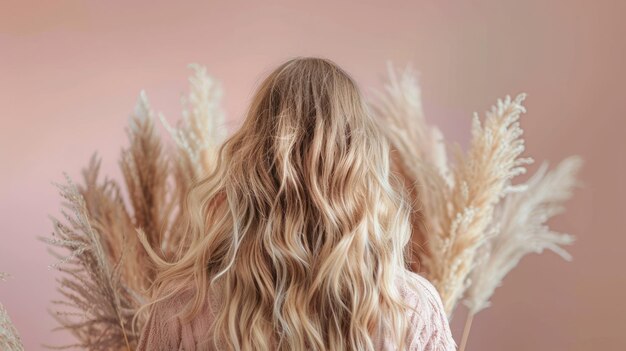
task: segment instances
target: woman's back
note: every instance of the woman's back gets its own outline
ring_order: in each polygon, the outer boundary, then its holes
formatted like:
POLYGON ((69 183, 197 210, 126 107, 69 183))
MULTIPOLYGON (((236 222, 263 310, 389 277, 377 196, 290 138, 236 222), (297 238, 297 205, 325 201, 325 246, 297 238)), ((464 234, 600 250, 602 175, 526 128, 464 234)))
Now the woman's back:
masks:
POLYGON ((212 172, 196 182, 189 192, 183 210, 188 220, 181 228, 184 234, 180 252, 166 261, 150 250, 157 267, 153 294, 156 302, 142 345, 152 350, 209 349, 214 340, 221 350, 288 350, 377 350, 372 338, 380 334, 378 349, 393 344, 404 350, 408 340, 413 350, 449 348, 449 334, 436 292, 426 281, 405 270, 412 256, 408 243, 411 237, 410 213, 413 209, 402 192, 397 190, 390 169, 390 148, 363 99, 355 81, 332 61, 315 58, 297 58, 282 64, 263 81, 254 96, 243 125, 220 146, 212 172), (416 308, 418 317, 406 313, 406 303, 416 308), (176 322, 179 312, 188 323, 176 322), (398 277, 408 278, 405 287, 398 277))
MULTIPOLYGON (((214 320, 214 310, 219 307, 219 301, 212 300, 204 306, 201 312, 191 322, 184 322, 177 316, 191 297, 191 293, 184 293, 160 302, 153 305, 149 318, 142 332, 137 351, 183 350, 188 351, 204 351, 212 350, 212 340, 206 335, 214 320)), ((456 350, 456 344, 451 334, 448 321, 446 316, 438 293, 430 282, 418 274, 408 271, 409 284, 404 284, 398 279, 399 288, 405 302, 410 306, 415 307, 415 311, 407 311, 406 316, 410 332, 407 341, 407 351, 447 351, 456 350)), ((372 336, 377 351, 388 351, 395 350, 391 341, 386 337, 372 336)))

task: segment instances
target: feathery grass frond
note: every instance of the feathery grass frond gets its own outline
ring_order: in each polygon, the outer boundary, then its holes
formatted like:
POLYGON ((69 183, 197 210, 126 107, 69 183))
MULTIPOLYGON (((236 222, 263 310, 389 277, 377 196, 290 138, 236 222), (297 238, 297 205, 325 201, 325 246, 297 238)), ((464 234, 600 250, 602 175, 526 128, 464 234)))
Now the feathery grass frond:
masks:
POLYGON ((134 114, 130 118, 130 127, 127 131, 130 147, 122 151, 120 163, 133 209, 133 216, 135 227, 143 229, 149 241, 152 245, 159 243, 163 230, 167 229, 168 224, 167 187, 168 166, 160 137, 155 129, 154 120, 154 113, 150 107, 146 93, 142 91, 136 105, 134 114))
MULTIPOLYGON (((2 304, 0 304, 0 350, 13 351, 24 351, 23 345, 21 339, 6 310, 2 304)), ((6 273, 0 271, 0 281, 5 281, 10 276, 6 273)))
POLYGON ((60 325, 60 329, 66 329, 73 333, 80 343, 56 348, 63 348, 78 346, 90 350, 130 349, 136 344, 138 336, 131 331, 131 321, 135 311, 142 303, 138 295, 125 285, 121 278, 119 262, 112 262, 108 256, 102 241, 103 233, 98 231, 89 216, 85 200, 74 183, 66 176, 67 184, 57 184, 61 196, 64 200, 62 214, 65 219, 64 223, 52 217, 54 224, 53 238, 41 238, 50 245, 70 252, 65 259, 52 266, 64 274, 59 278, 59 292, 66 298, 61 301, 52 301, 60 308, 54 315, 60 325))
POLYGON ((88 215, 93 227, 100 235, 100 239, 107 258, 112 262, 119 262, 119 268, 122 280, 134 291, 140 292, 146 289, 149 282, 151 264, 146 258, 145 252, 138 241, 133 220, 126 207, 119 184, 106 176, 102 181, 99 181, 101 161, 94 153, 88 165, 82 172, 84 185, 76 185, 84 199, 88 215))
MULTIPOLYGON (((394 135, 393 142, 403 154, 409 151, 405 160, 411 168, 417 166, 413 160, 418 159, 422 162, 434 166, 440 175, 445 179, 449 178, 448 162, 442 133, 437 127, 428 124, 424 116, 421 98, 421 90, 417 82, 417 73, 409 66, 402 71, 398 73, 392 64, 388 62, 388 80, 384 86, 384 92, 377 92, 377 101, 374 107, 380 117, 387 122, 390 135, 394 135)), ((414 169, 413 173, 419 173, 420 169, 414 169)))
POLYGON ((127 130, 130 145, 121 152, 119 164, 122 170, 130 207, 125 204, 123 190, 116 181, 106 178, 99 180, 101 161, 94 155, 83 172, 84 184, 76 185, 68 178, 68 185, 57 185, 64 200, 63 222, 53 218, 54 228, 53 238, 41 238, 52 247, 68 250, 66 255, 49 250, 59 261, 53 266, 63 273, 58 282, 62 299, 52 302, 58 307, 54 314, 60 329, 67 329, 75 335, 79 343, 55 348, 78 347, 91 350, 132 349, 137 344, 138 334, 145 320, 145 314, 137 315, 135 329, 132 324, 134 316, 147 297, 154 272, 152 263, 141 243, 137 232, 155 249, 160 249, 165 255, 177 251, 183 234, 177 229, 182 217, 180 211, 185 194, 193 181, 212 169, 217 149, 225 137, 224 118, 220 105, 221 89, 218 83, 208 76, 206 69, 198 65, 190 65, 194 72, 190 80, 191 89, 188 97, 184 101, 183 119, 175 129, 165 123, 177 146, 173 152, 166 150, 154 123, 155 115, 150 106, 145 92, 141 92, 127 130))
POLYGON ((17 332, 17 331, 8 315, 8 313, 2 304, 0 304, 0 349, 8 351, 23 351, 24 349, 22 344, 21 339, 17 332))
POLYGON ((548 172, 547 163, 543 163, 535 174, 529 179, 523 192, 508 195, 504 201, 496 209, 495 221, 492 225, 495 234, 480 249, 481 254, 471 275, 471 283, 465 297, 464 303, 469 309, 469 313, 475 314, 490 305, 489 300, 506 275, 515 267, 524 256, 530 253, 540 253, 547 248, 568 261, 572 258, 561 246, 573 243, 573 236, 552 231, 546 224, 549 219, 564 211, 563 203, 571 197, 573 188, 577 185, 576 176, 582 164, 580 157, 573 156, 564 160, 553 170, 548 172))
POLYGON ((163 115, 160 116, 161 121, 174 141, 176 150, 170 154, 174 184, 174 190, 172 194, 172 202, 177 201, 177 211, 173 216, 172 230, 165 238, 162 246, 163 252, 167 255, 180 246, 184 235, 176 232, 183 220, 181 211, 187 192, 193 183, 204 175, 210 173, 214 168, 218 149, 226 137, 225 116, 222 107, 222 89, 220 83, 207 74, 206 68, 197 64, 189 64, 194 73, 189 77, 190 89, 188 96, 182 98, 183 111, 182 118, 174 127, 169 124, 163 115))
POLYGON ((451 181, 443 135, 438 128, 427 124, 423 113, 420 90, 416 77, 416 73, 409 67, 400 72, 396 71, 392 64, 388 62, 388 80, 384 86, 384 92, 377 92, 375 100, 371 106, 377 117, 376 120, 389 141, 391 146, 392 171, 399 179, 399 186, 405 190, 413 208, 411 219, 413 231, 411 242, 408 248, 411 252, 409 256, 412 270, 418 272, 422 270, 421 263, 430 253, 427 243, 429 235, 425 216, 443 212, 445 207, 442 197, 432 192, 421 191, 425 188, 444 190, 451 186, 451 181))
POLYGON ((431 224, 432 234, 428 243, 432 254, 426 258, 425 263, 428 267, 429 277, 439 289, 447 313, 451 314, 456 304, 467 287, 467 278, 473 268, 474 259, 479 246, 483 244, 488 235, 487 229, 492 220, 495 206, 503 196, 509 192, 519 190, 510 185, 510 180, 515 176, 526 172, 524 165, 533 161, 528 158, 519 158, 524 149, 524 142, 521 138, 522 132, 518 120, 521 113, 525 111, 521 103, 526 95, 520 94, 514 100, 507 96, 504 100, 499 100, 487 115, 483 124, 476 114, 473 121, 471 146, 466 155, 457 151, 457 162, 452 171, 453 177, 453 187, 442 194, 447 204, 447 211, 431 217, 436 222, 431 224))
POLYGON ((183 109, 182 119, 178 122, 176 127, 171 126, 164 117, 159 117, 175 142, 178 152, 176 159, 179 167, 181 180, 190 183, 212 168, 216 149, 226 136, 226 130, 224 124, 225 119, 221 104, 222 91, 221 85, 207 74, 205 67, 196 64, 192 64, 188 66, 193 69, 194 73, 189 79, 191 89, 187 97, 182 99, 183 109))
POLYGON ((388 82, 373 107, 382 128, 396 153, 395 168, 402 179, 416 211, 413 222, 412 248, 430 279, 440 292, 447 314, 451 313, 467 286, 467 278, 472 269, 477 248, 482 244, 487 236, 487 229, 493 218, 493 208, 507 192, 519 190, 511 186, 511 178, 526 171, 524 166, 532 160, 519 157, 525 148, 518 120, 521 113, 525 111, 522 105, 523 94, 514 99, 499 100, 486 117, 483 124, 475 114, 472 127, 472 141, 469 151, 464 155, 457 146, 455 163, 448 162, 442 136, 438 129, 427 124, 423 116, 418 85, 413 70, 407 69, 398 77, 395 70, 390 65, 388 82))

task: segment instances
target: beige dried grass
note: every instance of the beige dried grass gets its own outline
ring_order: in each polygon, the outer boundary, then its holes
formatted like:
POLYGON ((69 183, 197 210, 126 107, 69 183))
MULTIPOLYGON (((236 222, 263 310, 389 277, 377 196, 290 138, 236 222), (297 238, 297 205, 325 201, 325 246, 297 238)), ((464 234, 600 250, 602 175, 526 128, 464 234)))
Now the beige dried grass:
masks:
POLYGON ((523 186, 524 191, 508 195, 496 209, 495 219, 490 226, 492 235, 479 250, 479 254, 469 280, 470 283, 463 302, 468 308, 467 320, 459 349, 464 351, 473 318, 479 312, 491 305, 490 300, 497 287, 501 286, 506 275, 517 266, 522 258, 531 253, 542 253, 546 248, 568 261, 573 258, 562 246, 571 244, 575 241, 572 235, 552 231, 547 225, 547 221, 564 210, 564 202, 570 198, 573 190, 579 183, 576 177, 582 165, 581 157, 571 156, 564 160, 553 170, 548 173, 548 166, 545 161, 536 172, 523 186))
POLYGON ((64 299, 52 301, 58 308, 53 314, 60 325, 59 329, 70 330, 79 341, 75 344, 50 348, 62 348, 79 347, 91 350, 131 349, 138 336, 131 331, 131 322, 135 312, 142 302, 141 297, 122 281, 120 271, 120 262, 114 262, 107 254, 103 242, 104 234, 92 225, 85 200, 75 184, 67 177, 67 184, 57 184, 61 197, 65 200, 62 212, 65 222, 52 218, 54 225, 53 238, 42 238, 48 245, 69 251, 69 255, 54 254, 64 259, 52 266, 64 273, 58 280, 58 290, 64 299))
MULTIPOLYGON (((24 351, 23 345, 21 339, 6 310, 2 304, 0 304, 0 350, 11 351, 24 351)), ((10 276, 6 273, 0 271, 0 281, 5 281, 10 276)))
POLYGON ((520 157, 525 148, 518 117, 526 111, 522 105, 525 95, 520 93, 514 100, 507 96, 489 111, 482 122, 478 115, 473 116, 471 148, 465 153, 455 146, 455 162, 448 162, 443 137, 437 128, 427 124, 423 114, 420 93, 415 73, 409 68, 399 73, 390 65, 388 82, 372 106, 382 128, 391 144, 394 169, 414 206, 414 231, 411 246, 414 264, 413 269, 426 275, 439 290, 447 313, 451 317, 459 301, 465 297, 465 305, 470 308, 460 350, 464 349, 473 315, 488 306, 490 297, 509 271, 513 269, 524 255, 549 249, 566 259, 571 258, 561 247, 574 241, 572 236, 551 231, 545 221, 564 210, 563 203, 570 197, 581 162, 579 157, 571 157, 562 162, 554 171, 547 173, 547 165, 542 165, 534 176, 525 184, 513 185, 512 178, 525 172, 532 159, 520 157))
POLYGON ((175 249, 185 244, 180 242, 184 237, 184 233, 173 233, 177 228, 182 228, 183 216, 181 212, 187 191, 192 184, 204 174, 208 174, 212 170, 217 158, 217 150, 226 137, 225 118, 221 100, 223 92, 219 82, 207 74, 206 68, 197 64, 189 64, 194 74, 189 78, 190 90, 189 95, 182 99, 183 110, 182 117, 175 126, 170 125, 162 114, 159 118, 174 141, 174 149, 169 152, 170 161, 172 166, 172 176, 174 184, 172 194, 174 209, 172 229, 163 240, 161 247, 164 256, 172 255, 175 249))
POLYGON ((176 147, 167 150, 156 128, 154 115, 145 92, 141 92, 134 112, 130 117, 128 130, 129 146, 122 150, 119 163, 124 177, 124 189, 113 179, 99 180, 101 162, 95 154, 83 172, 83 184, 76 185, 68 177, 66 185, 57 185, 64 200, 63 222, 53 218, 54 233, 52 238, 42 238, 47 244, 69 252, 65 254, 51 252, 60 261, 53 266, 63 273, 58 282, 62 299, 52 302, 58 307, 54 313, 60 328, 71 331, 78 341, 75 345, 49 346, 53 348, 79 347, 90 350, 134 349, 138 340, 138 333, 146 319, 145 313, 135 314, 148 297, 154 273, 151 262, 137 237, 139 231, 155 250, 160 250, 166 256, 176 250, 183 234, 175 230, 181 219, 180 206, 189 187, 202 173, 211 169, 215 158, 215 151, 225 136, 224 119, 220 106, 221 87, 206 74, 206 70, 198 65, 190 65, 194 72, 190 79, 191 90, 188 97, 184 100, 183 120, 174 129, 161 118, 174 139, 176 147), (129 206, 125 205, 124 192, 127 196, 129 206))
POLYGON ((561 247, 575 242, 572 235, 555 232, 547 226, 547 221, 564 211, 564 202, 571 198, 574 187, 579 184, 576 177, 582 165, 582 160, 576 156, 572 156, 562 161, 554 170, 548 172, 548 164, 544 162, 535 173, 524 185, 524 191, 507 196, 496 210, 495 220, 491 225, 493 234, 480 249, 480 254, 470 278, 470 283, 464 301, 471 314, 475 314, 489 306, 491 297, 504 278, 520 261, 526 255, 532 253, 541 253, 546 249, 554 252, 567 261, 571 260, 571 255, 561 247))
POLYGON ((413 240, 413 246, 427 249, 414 251, 422 254, 418 259, 429 278, 440 292, 446 312, 450 315, 467 287, 467 278, 472 269, 477 249, 484 241, 487 235, 486 229, 492 220, 494 207, 503 195, 515 189, 510 184, 510 179, 525 171, 524 165, 529 163, 530 159, 520 157, 524 147, 518 120, 521 113, 525 111, 521 104, 524 98, 523 93, 514 99, 507 98, 500 100, 487 114, 483 123, 475 114, 472 127, 472 139, 470 149, 465 154, 456 147, 456 163, 448 162, 441 134, 438 129, 427 125, 422 113, 419 91, 413 71, 407 68, 398 79, 394 68, 390 67, 389 82, 385 85, 386 93, 380 94, 374 109, 394 149, 401 155, 402 165, 407 174, 403 175, 413 187, 410 193, 418 207, 422 221, 413 240))
MULTIPOLYGON (((422 109, 420 92, 415 73, 410 68, 398 73, 390 64, 389 80, 372 106, 380 126, 392 145, 392 165, 397 183, 407 191, 415 209, 411 218, 414 230, 408 252, 412 270, 425 274, 439 290, 449 317, 463 296, 474 313, 485 307, 496 286, 526 252, 547 248, 561 254, 560 246, 568 243, 571 237, 550 232, 544 223, 567 197, 565 184, 560 197, 546 193, 548 179, 574 179, 576 161, 570 161, 553 173, 547 173, 543 167, 526 185, 512 186, 512 179, 523 172, 530 159, 520 157, 525 149, 518 118, 525 110, 522 104, 524 94, 498 101, 482 120, 474 115, 471 144, 467 153, 455 146, 454 162, 449 161, 442 133, 426 122, 422 109), (520 239, 523 233, 539 240, 531 245, 520 239), (529 224, 522 230, 518 222, 529 224)), ((183 233, 175 231, 183 219, 181 209, 187 190, 201 175, 211 171, 218 147, 226 136, 221 100, 221 87, 200 65, 191 65, 190 94, 183 101, 183 118, 173 127, 160 115, 161 120, 174 141, 174 148, 166 148, 155 128, 155 116, 144 92, 140 95, 128 132, 130 146, 122 151, 120 163, 124 175, 125 189, 109 178, 99 181, 100 161, 94 156, 83 174, 85 184, 60 186, 62 196, 68 201, 70 213, 64 213, 67 225, 55 220, 56 239, 47 239, 50 244, 69 250, 58 266, 66 275, 58 282, 65 299, 56 302, 79 313, 59 313, 60 328, 71 330, 77 337, 81 346, 91 350, 134 348, 138 336, 131 327, 132 316, 147 295, 154 272, 136 234, 139 229, 151 245, 167 257, 183 244, 183 233), (123 193, 128 194, 129 206, 124 203, 123 193)), ((136 326, 140 329, 146 317, 139 314, 136 326)))

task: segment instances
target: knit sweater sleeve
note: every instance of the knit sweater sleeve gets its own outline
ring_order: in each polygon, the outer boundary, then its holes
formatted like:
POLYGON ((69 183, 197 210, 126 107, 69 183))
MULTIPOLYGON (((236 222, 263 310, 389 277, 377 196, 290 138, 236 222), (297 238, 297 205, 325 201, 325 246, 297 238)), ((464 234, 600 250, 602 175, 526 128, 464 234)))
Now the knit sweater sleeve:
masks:
POLYGON ((445 312, 441 298, 435 287, 425 278, 417 274, 412 274, 415 285, 415 289, 410 289, 407 293, 407 300, 411 305, 416 307, 410 318, 410 325, 414 331, 409 340, 409 350, 414 351, 456 351, 457 345, 452 336, 448 319, 445 312))
POLYGON ((186 305, 194 296, 189 292, 185 292, 167 299, 158 301, 151 306, 150 315, 141 332, 140 337, 136 351, 188 351, 205 350, 209 349, 208 343, 211 341, 209 330, 214 318, 213 309, 209 304, 205 304, 198 315, 188 322, 183 320, 180 315, 186 305))
POLYGON ((170 301, 165 302, 157 302, 151 306, 149 316, 141 332, 140 337, 136 351, 167 350, 182 350, 181 346, 182 334, 182 326, 179 319, 176 315, 175 310, 177 306, 170 301))

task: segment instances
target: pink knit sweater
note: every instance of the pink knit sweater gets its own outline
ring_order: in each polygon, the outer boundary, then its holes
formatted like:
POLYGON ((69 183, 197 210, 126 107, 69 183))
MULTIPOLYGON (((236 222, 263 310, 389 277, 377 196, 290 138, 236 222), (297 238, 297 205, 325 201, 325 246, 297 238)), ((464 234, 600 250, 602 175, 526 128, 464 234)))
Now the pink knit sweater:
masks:
MULTIPOLYGON (((212 344, 206 334, 210 327, 213 316, 211 310, 217 306, 208 307, 190 323, 182 323, 179 318, 167 318, 173 316, 181 310, 185 299, 178 298, 169 300, 153 305, 148 321, 142 331, 137 351, 158 351, 162 350, 187 351, 211 350, 212 344)), ((409 351, 455 351, 457 346, 452 336, 447 318, 444 312, 440 296, 434 287, 429 281, 417 274, 410 272, 410 278, 415 284, 408 285, 400 284, 400 290, 405 300, 412 306, 416 306, 418 313, 408 312, 407 318, 410 322, 412 332, 407 341, 409 351)), ((378 351, 394 351, 391 342, 383 337, 373 339, 378 351)))

